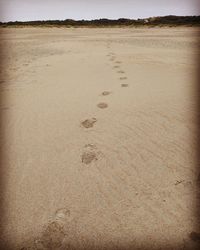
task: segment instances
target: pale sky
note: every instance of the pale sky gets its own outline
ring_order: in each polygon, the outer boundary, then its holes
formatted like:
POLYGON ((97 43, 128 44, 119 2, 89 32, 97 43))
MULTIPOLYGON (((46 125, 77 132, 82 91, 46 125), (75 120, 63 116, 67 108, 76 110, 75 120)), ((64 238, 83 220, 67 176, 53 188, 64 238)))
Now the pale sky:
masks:
POLYGON ((200 15, 200 0, 0 0, 0 21, 12 21, 41 20, 60 19, 58 20, 71 19, 88 19, 86 20, 104 18, 114 19, 123 18, 131 18, 135 19, 153 16, 174 15, 200 15))

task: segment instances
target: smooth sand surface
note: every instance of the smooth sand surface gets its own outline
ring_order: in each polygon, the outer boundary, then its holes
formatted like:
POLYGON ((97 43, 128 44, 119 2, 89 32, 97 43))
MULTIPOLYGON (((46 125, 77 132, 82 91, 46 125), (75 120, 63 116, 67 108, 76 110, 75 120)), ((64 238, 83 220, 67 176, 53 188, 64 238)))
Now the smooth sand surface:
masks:
POLYGON ((199 50, 197 28, 152 28, 148 29, 120 28, 95 29, 35 28, 11 28, 2 30, 1 44, 3 60, 1 87, 1 110, 2 116, 1 145, 2 157, 1 176, 2 186, 1 190, 2 204, 1 226, 4 231, 1 235, 2 241, 13 249, 104 249, 181 249, 194 249, 197 230, 196 226, 197 200, 197 123, 197 65, 196 57, 199 50))

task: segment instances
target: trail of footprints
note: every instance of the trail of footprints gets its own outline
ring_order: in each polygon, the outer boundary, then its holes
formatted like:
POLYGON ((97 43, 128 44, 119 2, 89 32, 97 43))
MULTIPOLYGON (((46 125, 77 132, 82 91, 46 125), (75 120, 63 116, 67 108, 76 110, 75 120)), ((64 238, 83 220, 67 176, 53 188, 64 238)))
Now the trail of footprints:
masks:
MULTIPOLYGON (((84 150, 81 156, 81 160, 83 164, 88 165, 98 160, 98 154, 97 150, 95 146, 91 144, 87 145, 85 145, 84 150)), ((120 76, 119 79, 120 81, 124 81, 128 79, 127 78, 125 75, 125 71, 121 69, 121 61, 116 60, 116 56, 115 53, 111 52, 108 55, 107 53, 108 60, 112 63, 114 63, 113 68, 114 69, 115 69, 117 74, 123 75, 124 76, 120 76)), ((95 118, 90 118, 81 122, 82 127, 86 128, 84 129, 89 129, 93 127, 97 121, 97 119, 95 118)), ((104 109, 108 108, 108 104, 105 102, 101 102, 97 104, 97 107, 100 109, 104 109)), ((107 96, 111 94, 111 92, 109 91, 104 91, 100 94, 103 96, 107 96)), ((128 87, 128 85, 127 83, 123 83, 122 82, 121 87, 128 87)), ((110 50, 110 46, 108 44, 107 46, 110 50)))
MULTIPOLYGON (((73 247, 70 243, 70 233, 71 229, 73 232, 73 226, 74 226, 73 222, 76 218, 75 214, 71 214, 71 211, 67 208, 62 208, 57 210, 52 218, 49 222, 45 227, 42 233, 25 247, 24 247, 19 250, 57 250, 64 249, 66 245, 68 249, 73 249, 73 247)), ((87 165, 92 164, 92 162, 96 162, 101 154, 95 144, 85 144, 83 152, 81 156, 81 163, 87 165)), ((120 66, 122 62, 120 61, 116 61, 116 57, 114 53, 110 52, 107 56, 111 62, 115 62, 113 68, 117 74, 122 74, 124 75, 119 77, 119 81, 126 81, 127 79, 125 75, 125 71, 122 70, 120 66)), ((94 117, 83 120, 80 125, 85 129, 89 129, 93 128, 97 121, 98 120, 94 117)), ((200 238, 200 234, 196 233, 197 232, 192 232, 189 236, 192 241, 199 241, 200 238)), ((108 104, 104 102, 101 102, 96 105, 100 109, 104 109, 108 108, 108 104)), ((113 93, 110 91, 103 91, 100 96, 107 96, 113 93)), ((128 84, 126 82, 121 84, 121 87, 128 87, 128 84)), ((106 47, 110 49, 110 45, 106 47)))
MULTIPOLYGON (((66 240, 68 241, 69 222, 73 220, 73 216, 68 208, 63 208, 56 211, 52 219, 45 227, 43 231, 39 237, 38 237, 32 242, 30 247, 21 249, 37 249, 44 250, 50 249, 54 250, 62 248, 63 244, 66 244, 66 240)), ((85 165, 89 165, 96 162, 101 154, 101 153, 95 145, 91 143, 84 146, 82 154, 80 158, 81 162, 85 165)), ((117 75, 118 74, 124 75, 119 77, 119 80, 126 80, 125 71, 122 70, 120 66, 122 62, 116 60, 116 55, 111 52, 107 56, 112 63, 114 63, 113 67, 116 71, 117 75)), ((97 119, 94 117, 83 120, 81 123, 81 127, 88 130, 93 128, 97 122, 97 119)), ((97 108, 104 109, 108 108, 108 104, 105 102, 101 102, 97 104, 97 108)), ((106 97, 113 93, 110 91, 103 91, 101 94, 102 97, 106 97)), ((128 83, 122 83, 120 87, 128 87, 128 83)), ((110 46, 107 47, 110 49, 110 46)))

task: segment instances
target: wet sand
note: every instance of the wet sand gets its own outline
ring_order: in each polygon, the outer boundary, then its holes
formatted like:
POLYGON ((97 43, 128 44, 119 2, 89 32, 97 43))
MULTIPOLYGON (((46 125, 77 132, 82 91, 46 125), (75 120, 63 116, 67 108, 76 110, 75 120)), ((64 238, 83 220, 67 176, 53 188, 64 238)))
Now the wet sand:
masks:
POLYGON ((197 39, 197 28, 161 28, 141 29, 121 28, 94 29, 34 28, 4 29, 1 43, 4 49, 1 53, 5 59, 1 83, 1 95, 4 99, 1 103, 2 122, 1 139, 3 162, 1 168, 1 177, 3 181, 2 198, 2 242, 13 249, 89 249, 155 249, 194 249, 197 243, 192 236, 196 233, 197 180, 198 176, 196 151, 197 143, 197 94, 196 90, 197 78, 197 63, 195 59, 199 50, 197 39))

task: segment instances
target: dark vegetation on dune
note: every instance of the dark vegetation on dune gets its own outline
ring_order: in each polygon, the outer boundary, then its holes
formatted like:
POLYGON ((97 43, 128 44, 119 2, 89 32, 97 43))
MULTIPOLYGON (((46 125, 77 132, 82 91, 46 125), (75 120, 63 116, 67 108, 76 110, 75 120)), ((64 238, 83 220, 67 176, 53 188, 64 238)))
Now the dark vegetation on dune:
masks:
POLYGON ((168 15, 170 16, 157 17, 153 17, 142 19, 136 19, 138 20, 121 18, 116 20, 105 19, 87 20, 74 20, 70 19, 62 20, 56 20, 34 21, 30 21, 22 22, 18 21, 12 22, 0 22, 0 26, 2 27, 19 26, 55 26, 76 27, 90 27, 123 26, 180 26, 184 25, 189 26, 200 26, 200 16, 178 16, 168 15))

